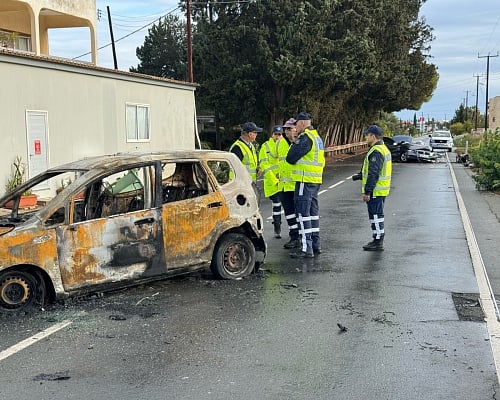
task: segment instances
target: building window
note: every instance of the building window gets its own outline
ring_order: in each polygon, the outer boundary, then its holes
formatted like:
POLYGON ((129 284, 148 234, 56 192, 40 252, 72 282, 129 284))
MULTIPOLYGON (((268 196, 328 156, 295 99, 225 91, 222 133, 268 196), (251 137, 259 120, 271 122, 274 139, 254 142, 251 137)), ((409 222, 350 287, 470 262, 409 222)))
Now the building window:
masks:
POLYGON ((150 128, 149 107, 148 105, 132 104, 126 104, 126 115, 127 137, 127 142, 141 142, 150 140, 150 128))

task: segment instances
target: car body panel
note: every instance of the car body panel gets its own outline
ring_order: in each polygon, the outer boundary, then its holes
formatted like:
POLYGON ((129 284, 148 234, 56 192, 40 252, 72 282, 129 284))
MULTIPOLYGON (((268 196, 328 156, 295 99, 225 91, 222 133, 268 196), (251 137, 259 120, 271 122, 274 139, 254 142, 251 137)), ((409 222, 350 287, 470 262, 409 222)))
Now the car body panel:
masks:
POLYGON ((0 198, 0 276, 6 271, 20 269, 40 272, 52 286, 57 297, 123 284, 159 276, 183 273, 210 265, 215 247, 222 236, 230 232, 243 234, 250 239, 258 255, 256 261, 261 262, 265 259, 266 245, 263 234, 263 223, 251 178, 239 159, 233 153, 207 150, 140 153, 127 153, 84 159, 50 169, 0 198), (15 204, 26 189, 31 189, 41 194, 40 206, 33 209, 5 209, 5 204, 13 200, 15 204), (178 176, 177 169, 188 167, 193 186, 179 185, 173 179, 178 176), (69 178, 70 183, 56 194, 53 182, 69 178))

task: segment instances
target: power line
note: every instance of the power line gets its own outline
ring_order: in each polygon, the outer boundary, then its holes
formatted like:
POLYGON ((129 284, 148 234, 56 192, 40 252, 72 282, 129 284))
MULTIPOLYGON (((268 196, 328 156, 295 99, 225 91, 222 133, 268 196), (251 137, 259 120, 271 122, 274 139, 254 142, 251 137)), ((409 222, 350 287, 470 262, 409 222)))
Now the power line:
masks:
MULTIPOLYGON (((167 13, 163 15, 151 22, 119 38, 114 41, 116 43, 131 36, 140 31, 152 25, 157 22, 158 22, 162 19, 178 10, 181 7, 176 7, 176 8, 167 13)), ((72 58, 72 60, 76 60, 92 53, 90 51, 79 56, 72 58)), ((109 43, 105 45, 98 48, 97 50, 101 50, 112 45, 112 43, 109 43)))

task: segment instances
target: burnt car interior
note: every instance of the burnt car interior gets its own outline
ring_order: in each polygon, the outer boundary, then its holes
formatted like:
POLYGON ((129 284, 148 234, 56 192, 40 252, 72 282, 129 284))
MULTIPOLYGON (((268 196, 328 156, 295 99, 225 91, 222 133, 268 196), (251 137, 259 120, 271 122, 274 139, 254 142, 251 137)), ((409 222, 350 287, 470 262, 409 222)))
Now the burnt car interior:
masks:
POLYGON ((208 182, 207 175, 199 163, 190 162, 184 163, 165 163, 162 167, 162 186, 163 202, 166 203, 199 197, 209 193, 208 182))

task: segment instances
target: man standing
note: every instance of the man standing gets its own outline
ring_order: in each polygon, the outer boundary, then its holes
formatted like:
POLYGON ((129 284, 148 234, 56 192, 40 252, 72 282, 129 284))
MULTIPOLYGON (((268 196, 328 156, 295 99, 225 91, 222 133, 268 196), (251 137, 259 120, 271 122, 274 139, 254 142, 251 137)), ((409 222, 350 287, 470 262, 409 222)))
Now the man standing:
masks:
POLYGON ((311 115, 305 112, 300 112, 297 117, 296 128, 299 135, 296 142, 292 145, 286 157, 286 161, 292 165, 292 179, 295 183, 294 201, 299 225, 299 231, 301 239, 301 245, 300 250, 291 254, 291 258, 312 258, 316 254, 321 253, 321 249, 319 229, 319 207, 318 196, 319 188, 322 182, 322 175, 325 164, 324 149, 323 141, 317 132, 311 124, 311 115))
POLYGON ((362 175, 362 199, 367 205, 369 218, 371 225, 373 241, 363 246, 363 249, 367 251, 384 251, 383 242, 385 234, 384 219, 384 205, 386 197, 389 195, 390 190, 392 167, 391 153, 385 145, 382 139, 382 129, 376 125, 371 125, 364 133, 366 141, 370 147, 364 161, 361 173, 362 175))
POLYGON ((285 137, 278 142, 278 155, 279 161, 278 166, 279 184, 278 186, 280 199, 285 215, 286 220, 289 228, 289 241, 282 246, 286 249, 292 249, 300 247, 299 233, 296 215, 294 199, 295 183, 292 179, 292 165, 286 162, 286 157, 291 146, 297 139, 297 134, 295 125, 296 121, 294 118, 290 118, 283 126, 285 133, 285 137))
POLYGON ((275 125, 272 130, 270 139, 264 143, 262 145, 259 152, 259 167, 263 175, 264 185, 264 195, 272 201, 272 213, 275 238, 281 238, 281 204, 278 189, 279 180, 278 175, 278 143, 282 140, 283 127, 280 125, 275 125))
POLYGON ((241 161, 248 171, 253 181, 255 182, 257 178, 258 158, 253 142, 255 141, 258 132, 262 132, 262 128, 258 127, 254 122, 246 122, 242 127, 242 131, 239 138, 233 143, 229 150, 231 152, 235 154, 241 161))

